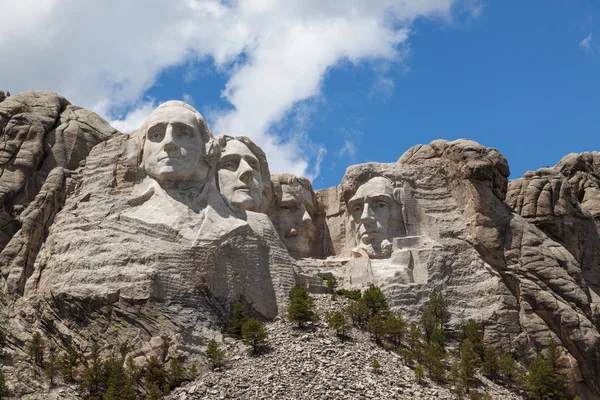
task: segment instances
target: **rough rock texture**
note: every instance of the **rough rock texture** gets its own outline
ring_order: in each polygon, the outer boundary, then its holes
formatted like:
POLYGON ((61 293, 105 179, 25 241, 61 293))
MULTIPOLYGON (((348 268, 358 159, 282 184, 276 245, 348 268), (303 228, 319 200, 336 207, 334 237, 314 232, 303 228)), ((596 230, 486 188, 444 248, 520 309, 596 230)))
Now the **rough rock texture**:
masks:
MULTIPOLYGON (((417 383, 412 370, 404 365, 400 356, 375 345, 366 333, 353 329, 350 334, 352 340, 339 340, 323 322, 306 330, 299 330, 289 323, 279 320, 267 325, 271 350, 258 357, 250 355, 247 348, 239 342, 226 338, 224 346, 227 350, 228 367, 217 371, 206 372, 193 382, 176 390, 166 398, 174 400, 215 399, 426 399, 455 399, 456 395, 446 386, 437 384, 427 379, 421 384, 417 383), (375 358, 381 365, 381 373, 374 373, 370 364, 375 358)), ((492 399, 514 400, 526 397, 498 386, 482 377, 482 385, 478 389, 489 394, 492 399)), ((316 311, 321 315, 328 311, 340 310, 346 303, 341 299, 333 303, 328 295, 316 295, 316 311)))
MULTIPOLYGON (((414 320, 432 289, 440 288, 448 298, 453 319, 450 325, 457 329, 461 318, 473 318, 484 323, 485 340, 506 350, 514 349, 525 363, 554 339, 563 346, 563 355, 570 365, 573 379, 579 383, 578 392, 585 396, 596 391, 600 375, 600 335, 595 324, 594 300, 578 259, 567 249, 522 217, 514 213, 505 203, 509 171, 505 158, 496 151, 467 140, 451 142, 440 140, 411 148, 394 164, 370 163, 349 167, 341 185, 317 193, 324 207, 333 250, 336 256, 313 264, 314 270, 333 272, 346 287, 363 287, 372 282, 382 287, 392 305, 414 320), (406 236, 393 239, 393 251, 389 259, 349 258, 351 249, 357 239, 351 228, 346 202, 359 187, 375 176, 382 176, 392 181, 402 192, 398 195, 406 236)), ((303 263, 305 274, 310 274, 311 266, 303 263)))
POLYGON ((117 133, 109 124, 93 112, 72 105, 61 96, 47 92, 24 92, 14 96, 6 97, 0 105, 0 172, 0 251, 5 250, 0 257, 0 269, 5 277, 14 269, 11 280, 16 292, 22 292, 24 279, 30 270, 54 215, 60 208, 65 197, 64 172, 77 169, 93 147, 117 133), (15 234, 19 237, 10 242, 15 234))

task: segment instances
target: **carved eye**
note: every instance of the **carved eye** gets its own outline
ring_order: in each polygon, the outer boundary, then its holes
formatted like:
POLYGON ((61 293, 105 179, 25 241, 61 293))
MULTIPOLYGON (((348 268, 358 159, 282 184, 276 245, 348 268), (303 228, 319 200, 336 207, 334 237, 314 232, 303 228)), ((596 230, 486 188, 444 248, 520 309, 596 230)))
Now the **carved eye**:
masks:
POLYGON ((353 213, 360 212, 362 209, 361 205, 355 205, 354 207, 353 205, 352 211, 353 213))
POLYGON ((221 169, 222 168, 232 171, 235 171, 237 168, 237 163, 236 163, 232 161, 227 161, 221 165, 221 169))
POLYGON ((294 205, 289 205, 291 206, 287 206, 281 207, 285 210, 292 212, 296 212, 298 209, 298 207, 294 205))
POLYGON ((388 208, 388 204, 387 203, 382 201, 382 202, 377 203, 377 208, 379 209, 388 208))

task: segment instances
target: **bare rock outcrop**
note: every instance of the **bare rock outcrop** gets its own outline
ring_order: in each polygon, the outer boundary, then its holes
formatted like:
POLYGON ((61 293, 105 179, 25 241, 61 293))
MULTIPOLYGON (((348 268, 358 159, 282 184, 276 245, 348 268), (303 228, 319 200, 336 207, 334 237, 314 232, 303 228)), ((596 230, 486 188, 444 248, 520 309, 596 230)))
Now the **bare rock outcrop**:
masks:
POLYGON ((0 105, 0 219, 1 223, 0 236, 0 269, 4 278, 11 274, 11 291, 22 292, 24 281, 32 269, 33 263, 45 237, 49 224, 62 205, 65 197, 65 172, 77 169, 93 147, 117 133, 108 123, 93 112, 72 105, 61 96, 47 92, 24 92, 17 95, 5 98, 0 105))

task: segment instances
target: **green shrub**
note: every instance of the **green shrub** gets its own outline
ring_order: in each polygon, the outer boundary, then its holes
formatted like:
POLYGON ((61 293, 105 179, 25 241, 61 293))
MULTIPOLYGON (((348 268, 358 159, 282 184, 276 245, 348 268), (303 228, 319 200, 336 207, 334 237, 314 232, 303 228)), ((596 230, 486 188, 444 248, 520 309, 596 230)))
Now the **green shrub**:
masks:
POLYGON ((290 303, 288 307, 287 314, 289 320, 297 323, 299 327, 303 327, 308 322, 316 320, 313 310, 313 306, 314 300, 308 293, 304 287, 300 285, 296 285, 290 292, 289 296, 290 300, 290 303))
POLYGON ((267 340, 267 334, 265 330, 264 325, 258 320, 254 318, 250 318, 242 327, 242 335, 244 342, 252 347, 254 353, 258 353, 266 344, 267 340))
POLYGON ((226 351, 220 348, 216 340, 212 339, 208 344, 205 354, 213 369, 219 367, 223 365, 226 351))

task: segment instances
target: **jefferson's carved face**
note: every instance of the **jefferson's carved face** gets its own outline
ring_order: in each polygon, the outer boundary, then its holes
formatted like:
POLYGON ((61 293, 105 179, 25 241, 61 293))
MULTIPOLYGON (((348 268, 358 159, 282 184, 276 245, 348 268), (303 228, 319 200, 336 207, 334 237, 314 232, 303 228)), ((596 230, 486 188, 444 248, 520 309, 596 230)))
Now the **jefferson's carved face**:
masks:
POLYGON ((350 213, 353 227, 359 247, 365 249, 367 253, 370 257, 378 257, 383 251, 382 246, 382 242, 389 241, 392 210, 394 206, 393 191, 392 183, 388 179, 381 177, 375 177, 360 186, 355 194, 348 202, 348 209, 350 213))
POLYGON ((303 257, 307 257, 311 255, 312 245, 316 229, 309 212, 314 210, 313 197, 310 191, 303 187, 298 183, 293 184, 281 184, 281 197, 278 201, 278 216, 277 227, 281 238, 290 253, 303 257))
POLYGON ((195 114, 191 111, 185 108, 177 106, 160 107, 152 113, 146 123, 147 127, 147 133, 145 142, 142 162, 147 175, 161 183, 192 182, 200 183, 207 179, 209 169, 204 160, 206 149, 195 114))
POLYGON ((238 140, 229 140, 222 152, 218 165, 218 174, 220 191, 233 205, 244 210, 251 211, 257 211, 261 205, 264 187, 261 174, 259 160, 245 144, 238 140))

